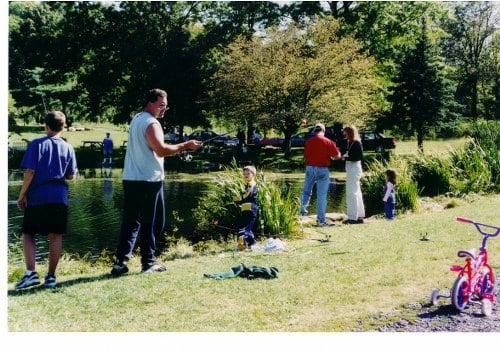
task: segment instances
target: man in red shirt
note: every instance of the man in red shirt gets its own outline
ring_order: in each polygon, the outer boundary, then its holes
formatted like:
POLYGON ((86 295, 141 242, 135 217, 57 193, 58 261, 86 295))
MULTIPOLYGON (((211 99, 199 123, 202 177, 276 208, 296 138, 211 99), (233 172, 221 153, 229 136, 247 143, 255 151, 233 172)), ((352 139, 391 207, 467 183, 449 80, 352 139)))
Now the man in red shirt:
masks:
POLYGON ((330 182, 329 166, 332 158, 336 159, 340 159, 340 154, 334 142, 324 136, 325 132, 325 126, 318 122, 313 131, 315 135, 306 142, 304 150, 304 157, 306 165, 306 169, 304 187, 301 200, 300 214, 304 217, 308 213, 307 208, 308 208, 314 184, 316 184, 317 202, 317 222, 318 226, 326 226, 326 217, 327 195, 330 182))

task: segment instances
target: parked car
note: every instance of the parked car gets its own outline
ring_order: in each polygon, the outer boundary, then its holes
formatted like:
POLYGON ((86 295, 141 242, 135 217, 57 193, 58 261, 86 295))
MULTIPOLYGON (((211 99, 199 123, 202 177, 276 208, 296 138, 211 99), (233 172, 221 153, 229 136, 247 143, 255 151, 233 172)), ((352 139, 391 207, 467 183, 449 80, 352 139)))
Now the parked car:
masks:
POLYGON ((204 142, 208 141, 212 145, 223 147, 234 147, 238 146, 239 142, 237 138, 226 135, 220 135, 211 130, 194 130, 188 137, 189 140, 198 140, 204 142))
POLYGON ((283 145, 284 141, 284 139, 282 138, 270 138, 264 137, 266 138, 261 139, 258 144, 259 146, 263 147, 267 146, 280 147, 283 145))
POLYGON ((179 137, 177 134, 173 133, 165 133, 164 136, 164 142, 168 144, 175 144, 180 142, 179 137))
MULTIPOLYGON (((363 151, 369 151, 382 152, 396 147, 395 140, 393 137, 387 137, 380 133, 372 131, 360 131, 359 133, 363 147, 363 151)), ((342 127, 339 127, 339 125, 333 125, 325 128, 325 136, 330 139, 333 140, 340 149, 343 154, 346 150, 347 141, 343 138, 342 131, 342 127)))
POLYGON ((294 147, 304 147, 307 140, 311 137, 312 137, 312 132, 308 131, 304 131, 296 134, 291 137, 291 146, 294 147))
POLYGON ((361 141, 363 145, 363 150, 368 151, 382 152, 390 149, 394 149, 396 146, 394 137, 387 137, 380 133, 369 131, 364 131, 360 133, 361 141))
POLYGON ((262 139, 262 137, 259 133, 255 132, 251 135, 250 139, 250 143, 258 145, 262 139))

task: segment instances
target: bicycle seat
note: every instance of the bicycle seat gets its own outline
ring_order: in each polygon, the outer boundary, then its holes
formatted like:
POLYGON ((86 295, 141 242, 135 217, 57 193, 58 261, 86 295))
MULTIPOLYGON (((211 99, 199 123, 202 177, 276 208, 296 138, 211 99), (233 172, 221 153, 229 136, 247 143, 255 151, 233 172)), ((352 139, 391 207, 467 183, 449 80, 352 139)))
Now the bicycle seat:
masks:
POLYGON ((475 249, 471 249, 473 250, 465 251, 462 250, 457 252, 458 257, 462 258, 469 257, 473 259, 477 258, 476 257, 476 251, 475 249))

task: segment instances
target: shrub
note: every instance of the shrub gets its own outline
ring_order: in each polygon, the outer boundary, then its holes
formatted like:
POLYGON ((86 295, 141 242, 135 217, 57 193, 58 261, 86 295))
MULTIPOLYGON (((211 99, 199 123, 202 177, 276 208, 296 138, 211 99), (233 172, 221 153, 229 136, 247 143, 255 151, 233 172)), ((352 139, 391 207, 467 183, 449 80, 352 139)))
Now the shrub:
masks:
POLYGON ((481 121, 474 124, 471 129, 470 135, 481 148, 484 153, 484 159, 487 163, 491 173, 491 185, 493 190, 500 191, 500 122, 496 121, 481 121))
MULTIPOLYGON (((233 164, 222 172, 217 174, 215 181, 209 185, 207 191, 194 211, 194 215, 197 222, 196 231, 202 240, 214 239, 219 240, 226 239, 234 233, 228 229, 216 227, 213 222, 217 221, 219 226, 231 228, 237 227, 240 212, 238 207, 232 203, 235 196, 240 196, 244 188, 244 183, 240 168, 233 164)), ((299 208, 298 199, 293 196, 291 192, 282 192, 280 187, 266 178, 264 174, 259 171, 257 176, 259 215, 259 221, 256 225, 257 234, 262 233, 258 231, 260 227, 264 230, 265 234, 280 237, 293 237, 299 234, 298 212, 299 208)))
POLYGON ((489 167, 486 153, 478 143, 473 139, 462 148, 452 151, 451 156, 452 170, 454 177, 454 186, 457 194, 462 194, 486 192, 490 191, 492 188, 491 172, 489 167))
POLYGON ((454 137, 458 138, 467 136, 470 128, 470 123, 465 121, 461 118, 456 118, 458 119, 449 120, 440 123, 436 128, 435 132, 437 137, 444 138, 454 138, 454 137))
POLYGON ((384 162, 376 160, 371 163, 368 167, 369 174, 362 179, 362 188, 364 200, 367 208, 367 216, 383 212, 383 201, 384 187, 386 182, 385 173, 388 168, 392 168, 396 170, 397 174, 396 199, 396 211, 400 213, 410 210, 415 211, 418 204, 418 189, 410 174, 410 168, 407 161, 399 157, 394 157, 388 162, 384 162))
POLYGON ((449 159, 445 159, 434 156, 420 156, 410 162, 412 178, 416 183, 420 193, 426 196, 435 196, 452 191, 452 168, 449 159))

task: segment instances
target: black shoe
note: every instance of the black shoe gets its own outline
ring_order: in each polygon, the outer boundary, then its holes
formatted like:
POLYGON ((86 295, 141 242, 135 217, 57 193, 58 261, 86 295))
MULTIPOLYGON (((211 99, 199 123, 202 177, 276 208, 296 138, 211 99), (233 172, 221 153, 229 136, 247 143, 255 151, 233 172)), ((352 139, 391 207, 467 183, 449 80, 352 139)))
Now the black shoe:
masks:
POLYGON ((364 219, 362 218, 358 218, 357 223, 359 224, 363 224, 364 223, 364 219))
POLYGON ((166 267, 160 264, 156 263, 149 266, 143 267, 141 272, 144 273, 150 274, 151 273, 163 272, 167 271, 166 267))
POLYGON ((44 288, 48 289, 52 289, 56 287, 57 284, 55 275, 51 275, 47 273, 45 277, 44 288))
POLYGON ((358 224, 360 223, 356 220, 348 220, 343 222, 345 224, 358 224))
POLYGON ((15 289, 18 290, 24 289, 32 286, 39 285, 40 283, 39 277, 37 272, 33 271, 26 271, 26 272, 20 281, 16 284, 15 289))
POLYGON ((126 264, 122 263, 115 263, 112 268, 111 273, 112 276, 117 277, 122 275, 128 272, 129 270, 126 264))

